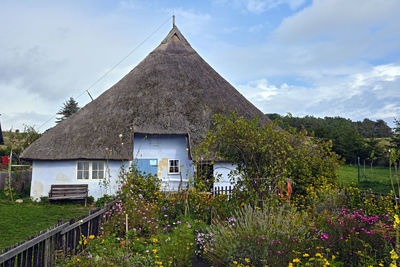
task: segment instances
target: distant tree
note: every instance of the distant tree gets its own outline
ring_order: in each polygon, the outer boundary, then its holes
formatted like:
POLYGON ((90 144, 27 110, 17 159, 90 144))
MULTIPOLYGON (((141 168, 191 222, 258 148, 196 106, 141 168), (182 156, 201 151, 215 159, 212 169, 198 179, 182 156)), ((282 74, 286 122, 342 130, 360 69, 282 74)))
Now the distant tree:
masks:
POLYGON ((371 138, 376 137, 376 133, 375 129, 376 127, 376 123, 373 121, 367 118, 365 118, 362 122, 360 121, 355 122, 356 127, 359 133, 365 138, 371 138))
POLYGON ((72 98, 74 97, 70 97, 70 99, 64 103, 62 108, 57 114, 57 115, 61 115, 62 117, 57 118, 56 123, 58 123, 64 120, 69 117, 73 114, 79 110, 78 103, 72 98))
POLYGON ((400 119, 395 119, 394 122, 395 123, 394 132, 390 140, 391 147, 397 149, 395 150, 400 150, 400 119))
POLYGON ((375 124, 375 133, 377 138, 391 137, 392 135, 392 129, 388 126, 386 122, 382 120, 377 120, 375 124))
POLYGON ((374 138, 370 138, 365 140, 366 150, 367 159, 369 162, 372 170, 373 163, 379 158, 383 157, 384 152, 382 147, 379 144, 379 139, 374 138))

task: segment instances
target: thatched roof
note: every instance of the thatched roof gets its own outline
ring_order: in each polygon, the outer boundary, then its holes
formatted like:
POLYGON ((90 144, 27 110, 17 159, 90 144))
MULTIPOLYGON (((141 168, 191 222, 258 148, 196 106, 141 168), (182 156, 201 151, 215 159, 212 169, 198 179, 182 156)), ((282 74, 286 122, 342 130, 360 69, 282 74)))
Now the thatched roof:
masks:
POLYGON ((106 148, 112 149, 113 153, 109 159, 132 159, 132 154, 129 149, 131 126, 135 133, 160 134, 184 134, 188 136, 191 148, 200 143, 211 126, 213 114, 218 113, 227 115, 234 111, 239 115, 249 119, 259 115, 261 122, 269 121, 267 117, 244 97, 197 54, 180 32, 175 25, 162 43, 131 71, 117 83, 94 100, 67 119, 61 122, 47 132, 24 151, 21 157, 25 159, 36 160, 98 159, 106 159, 106 148), (121 147, 119 134, 123 135, 124 148, 121 147))

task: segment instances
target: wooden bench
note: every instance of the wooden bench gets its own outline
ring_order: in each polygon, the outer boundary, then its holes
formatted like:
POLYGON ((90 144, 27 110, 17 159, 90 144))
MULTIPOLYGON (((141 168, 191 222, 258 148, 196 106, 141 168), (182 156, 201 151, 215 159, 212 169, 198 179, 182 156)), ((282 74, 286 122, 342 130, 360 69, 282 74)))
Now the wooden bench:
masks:
POLYGON ((77 199, 75 200, 84 199, 85 201, 85 206, 87 205, 88 191, 88 184, 73 184, 65 185, 57 184, 55 185, 51 185, 51 190, 50 190, 48 199, 50 200, 54 200, 73 199, 71 200, 77 199))

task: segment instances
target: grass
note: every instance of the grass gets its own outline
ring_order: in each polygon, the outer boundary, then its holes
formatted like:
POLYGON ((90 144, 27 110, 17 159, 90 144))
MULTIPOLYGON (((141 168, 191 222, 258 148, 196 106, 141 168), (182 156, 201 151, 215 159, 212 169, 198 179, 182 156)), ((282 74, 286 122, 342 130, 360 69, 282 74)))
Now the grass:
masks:
POLYGON ((23 240, 36 233, 46 229, 54 225, 58 222, 58 219, 69 219, 82 216, 88 212, 89 208, 81 204, 74 204, 70 203, 62 204, 35 203, 28 200, 24 200, 24 203, 18 203, 2 200, 0 200, 0 251, 3 249, 23 240))
MULTIPOLYGON (((364 166, 360 166, 360 184, 358 184, 358 169, 357 165, 342 165, 339 171, 339 182, 345 185, 353 184, 362 190, 366 190, 370 189, 374 192, 378 193, 387 194, 392 190, 392 187, 390 177, 389 167, 373 166, 372 171, 370 167, 366 165, 364 171, 364 166)), ((392 168, 392 176, 394 180, 394 168, 392 168)), ((395 184, 395 188, 397 188, 396 183, 395 184)))

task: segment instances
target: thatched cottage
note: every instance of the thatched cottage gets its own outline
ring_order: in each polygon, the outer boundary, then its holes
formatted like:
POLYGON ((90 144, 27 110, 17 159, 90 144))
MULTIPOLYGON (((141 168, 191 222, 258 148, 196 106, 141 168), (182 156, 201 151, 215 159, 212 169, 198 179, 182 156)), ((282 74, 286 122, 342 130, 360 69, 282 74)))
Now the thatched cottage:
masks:
MULTIPOLYGON (((175 25, 157 48, 116 84, 77 112, 48 131, 23 152, 22 158, 33 161, 31 196, 35 198, 48 195, 51 184, 87 183, 89 187, 89 194, 97 198, 108 192, 102 185, 108 165, 112 178, 108 190, 117 191, 117 180, 122 161, 129 162, 135 161, 139 169, 146 172, 157 174, 162 181, 164 190, 176 190, 181 179, 186 183, 193 174, 197 163, 192 161, 191 150, 200 143, 211 126, 213 114, 218 113, 227 115, 234 111, 239 115, 249 119, 258 116, 263 120, 268 121, 264 114, 244 97, 197 54, 175 25)), ((226 162, 215 162, 213 169, 214 175, 222 174, 220 185, 229 184, 227 174, 234 167, 226 162)))

